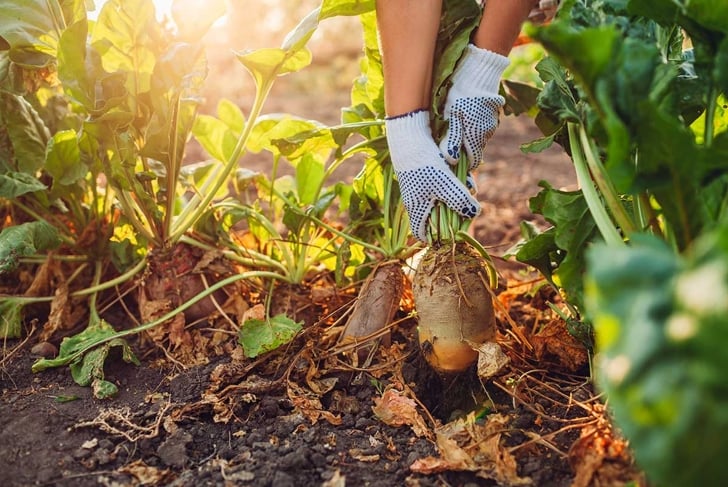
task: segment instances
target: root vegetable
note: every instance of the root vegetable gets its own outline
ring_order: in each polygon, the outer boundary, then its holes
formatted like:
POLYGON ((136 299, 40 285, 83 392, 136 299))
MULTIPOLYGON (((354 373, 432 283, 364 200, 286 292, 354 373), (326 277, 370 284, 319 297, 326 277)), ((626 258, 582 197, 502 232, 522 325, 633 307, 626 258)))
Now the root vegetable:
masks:
POLYGON ((495 337, 495 318, 485 258, 466 242, 457 242, 430 248, 420 262, 413 279, 413 294, 419 322, 418 328, 419 340, 425 358, 434 369, 442 373, 454 373, 464 371, 478 359, 478 352, 473 348, 495 337))
MULTIPOLYGON (((341 335, 340 343, 344 344, 360 342, 365 342, 389 325, 398 309, 404 286, 404 275, 401 262, 393 261, 378 265, 362 286, 353 310, 341 335)), ((390 338, 388 333, 383 336, 385 342, 390 338)), ((362 347, 362 352, 366 353, 370 347, 362 347)))

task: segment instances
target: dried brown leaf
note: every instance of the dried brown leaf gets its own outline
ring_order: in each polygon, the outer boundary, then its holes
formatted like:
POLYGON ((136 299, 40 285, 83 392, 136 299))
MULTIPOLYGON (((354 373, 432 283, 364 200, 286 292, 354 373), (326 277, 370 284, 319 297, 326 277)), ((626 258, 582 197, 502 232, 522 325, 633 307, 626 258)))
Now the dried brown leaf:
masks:
POLYGON ((133 477, 138 481, 138 485, 161 485, 170 479, 170 469, 161 469, 148 465, 141 460, 137 460, 120 468, 118 472, 127 474, 133 477))
POLYGON ((356 460, 361 462, 370 463, 379 461, 381 457, 379 454, 369 454, 362 450, 357 448, 353 448, 349 450, 349 455, 356 460))
POLYGON ((559 319, 554 319, 545 326, 536 334, 530 336, 530 340, 533 346, 536 359, 543 362, 549 359, 566 368, 571 371, 576 371, 589 362, 586 347, 569 333, 563 320, 559 319))
POLYGON ((245 311, 242 318, 242 323, 251 319, 258 320, 264 320, 266 316, 265 313, 265 306, 262 304, 257 304, 245 311))
POLYGON ((581 487, 623 485, 632 482, 636 485, 645 485, 641 474, 636 471, 630 451, 625 440, 615 436, 610 426, 606 423, 599 422, 594 426, 582 428, 580 438, 574 442, 569 452, 569 460, 575 475, 572 487, 581 487))
POLYGON ((418 460, 411 465, 410 469, 418 473, 429 474, 452 470, 473 472, 480 477, 494 480, 500 485, 527 485, 532 483, 530 478, 518 476, 515 459, 501 443, 501 432, 506 430, 509 420, 505 415, 496 414, 488 416, 485 423, 476 422, 473 413, 467 417, 449 423, 436 429, 436 440, 440 457, 428 457, 418 460))
POLYGON ((305 390, 300 386, 290 383, 288 389, 288 396, 296 409, 314 425, 319 419, 323 419, 334 425, 339 425, 342 421, 341 416, 332 413, 324 409, 319 397, 311 392, 305 390))
POLYGON ((510 358, 504 353, 500 345, 496 342, 489 341, 474 347, 478 352, 477 375, 483 379, 489 379, 496 375, 510 362, 510 358))
POLYGON ((429 430, 423 418, 417 410, 417 403, 412 399, 406 396, 404 392, 392 388, 388 388, 379 398, 375 397, 372 409, 375 415, 386 424, 397 427, 405 425, 410 426, 414 433, 418 436, 426 436, 429 430))
POLYGON ((57 332, 70 329, 74 324, 71 315, 71 304, 69 288, 66 282, 62 282, 57 285, 53 299, 51 302, 48 320, 44 326, 40 334, 39 341, 49 341, 53 335, 57 332))
POLYGON ((38 267, 32 277, 32 281, 24 293, 25 296, 32 297, 44 296, 48 294, 52 288, 51 283, 51 276, 59 271, 52 271, 50 266, 57 267, 57 261, 51 258, 48 258, 38 267))

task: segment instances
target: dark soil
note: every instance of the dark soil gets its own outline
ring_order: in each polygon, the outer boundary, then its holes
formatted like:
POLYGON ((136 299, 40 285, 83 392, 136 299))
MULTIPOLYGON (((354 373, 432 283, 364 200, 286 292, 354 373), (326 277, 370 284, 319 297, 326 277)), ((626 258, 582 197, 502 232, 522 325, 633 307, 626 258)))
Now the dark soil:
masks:
MULTIPOLYGON (((31 374, 37 333, 20 342, 5 342, 0 370, 0 486, 48 485, 167 485, 334 486, 619 485, 639 478, 624 442, 616 437, 591 384, 584 348, 570 337, 545 302, 559 299, 523 266, 498 261, 505 280, 499 299, 499 340, 512 362, 494 379, 480 382, 472 370, 460 377, 444 379, 431 375, 419 356, 413 320, 405 320, 393 329, 391 347, 381 347, 369 363, 354 369, 343 355, 333 353, 335 328, 322 316, 309 321, 303 333, 287 346, 254 360, 246 359, 233 344, 204 364, 184 368, 163 356, 147 355, 140 366, 128 365, 112 353, 104 377, 120 387, 117 397, 101 401, 93 398, 91 389, 75 385, 67 367, 31 374), (391 399, 400 399, 412 408, 402 412, 391 399)), ((520 220, 543 222, 529 213, 526 200, 538 192, 538 181, 545 178, 555 187, 573 185, 573 173, 568 160, 557 148, 538 155, 523 155, 517 147, 539 135, 529 118, 506 118, 486 152, 489 162, 477 175, 483 211, 474 224, 474 235, 497 256, 518 241, 520 220)), ((141 346, 132 338, 132 349, 141 346)))

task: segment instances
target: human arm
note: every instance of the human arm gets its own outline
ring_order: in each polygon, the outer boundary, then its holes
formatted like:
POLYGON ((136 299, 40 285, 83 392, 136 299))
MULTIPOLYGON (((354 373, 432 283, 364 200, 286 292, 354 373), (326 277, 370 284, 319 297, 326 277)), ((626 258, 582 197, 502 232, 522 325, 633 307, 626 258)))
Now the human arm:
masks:
POLYGON ((498 94, 502 74, 509 63, 508 56, 525 20, 533 8, 538 4, 538 0, 486 0, 481 21, 472 39, 472 43, 468 45, 452 77, 452 84, 449 90, 443 114, 450 126, 439 146, 449 163, 454 164, 458 162, 462 150, 465 150, 471 170, 481 163, 485 145, 494 133, 498 124, 499 111, 506 101, 498 94))
POLYGON ((479 204, 464 185, 452 173, 432 136, 429 123, 429 108, 431 100, 434 53, 442 6, 441 0, 377 0, 378 26, 384 73, 384 93, 387 116, 385 123, 391 160, 398 180, 403 202, 409 216, 412 233, 420 240, 426 240, 426 222, 436 201, 441 201, 465 217, 473 217, 480 212, 479 204))

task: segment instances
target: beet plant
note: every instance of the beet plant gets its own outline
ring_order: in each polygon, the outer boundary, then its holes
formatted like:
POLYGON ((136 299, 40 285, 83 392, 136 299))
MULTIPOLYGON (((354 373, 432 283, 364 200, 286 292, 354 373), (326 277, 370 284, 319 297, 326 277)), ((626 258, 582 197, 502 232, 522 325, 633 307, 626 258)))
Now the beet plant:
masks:
POLYGON ((721 458, 727 453, 719 432, 728 427, 725 380, 720 379, 726 366, 723 354, 715 349, 725 342, 728 311, 725 306, 727 252, 724 240, 728 212, 728 113, 725 106, 728 89, 728 9, 711 1, 600 1, 570 0, 563 2, 556 22, 530 32, 550 53, 537 67, 545 84, 538 101, 540 109, 537 121, 547 136, 528 147, 535 150, 556 141, 565 146, 573 159, 581 190, 567 193, 547 186, 530 202, 554 227, 529 239, 518 251, 517 257, 538 267, 565 294, 578 318, 594 326, 597 357, 596 380, 605 393, 616 421, 630 441, 639 464, 657 485, 722 485, 728 479, 721 458))
POLYGON ((88 21, 84 1, 46 2, 6 2, 0 9, 3 19, 0 36, 3 155, 3 231, 0 235, 0 270, 10 283, 19 265, 36 265, 43 273, 25 289, 16 286, 0 303, 6 319, 1 329, 5 336, 17 335, 28 304, 50 301, 51 316, 43 332, 46 339, 68 335, 69 317, 88 316, 86 330, 62 341, 58 357, 37 361, 34 371, 70 363, 74 378, 82 384, 101 383, 100 396, 109 393, 103 378, 103 363, 110 346, 122 346, 125 359, 136 361, 123 337, 145 331, 160 337, 160 324, 176 324, 176 345, 185 340, 184 322, 210 313, 209 296, 243 279, 280 278, 281 273, 259 269, 241 273, 227 259, 214 271, 196 268, 204 254, 192 232, 209 212, 212 204, 225 196, 226 189, 251 138, 264 103, 277 77, 304 68, 312 56, 305 46, 314 29, 305 22, 285 39, 281 47, 237 52, 237 58, 255 80, 256 94, 251 111, 211 160, 182 169, 186 145, 193 131, 200 134, 199 93, 206 75, 206 61, 200 38, 224 11, 223 2, 214 2, 197 16, 195 26, 176 18, 177 30, 171 31, 157 21, 151 0, 106 1, 95 22, 88 21), (138 298, 141 325, 119 331, 100 317, 99 300, 114 303, 114 292, 103 292, 121 285, 131 288, 135 276, 140 284, 138 298), (48 276, 53 276, 61 292, 49 297, 48 276))

